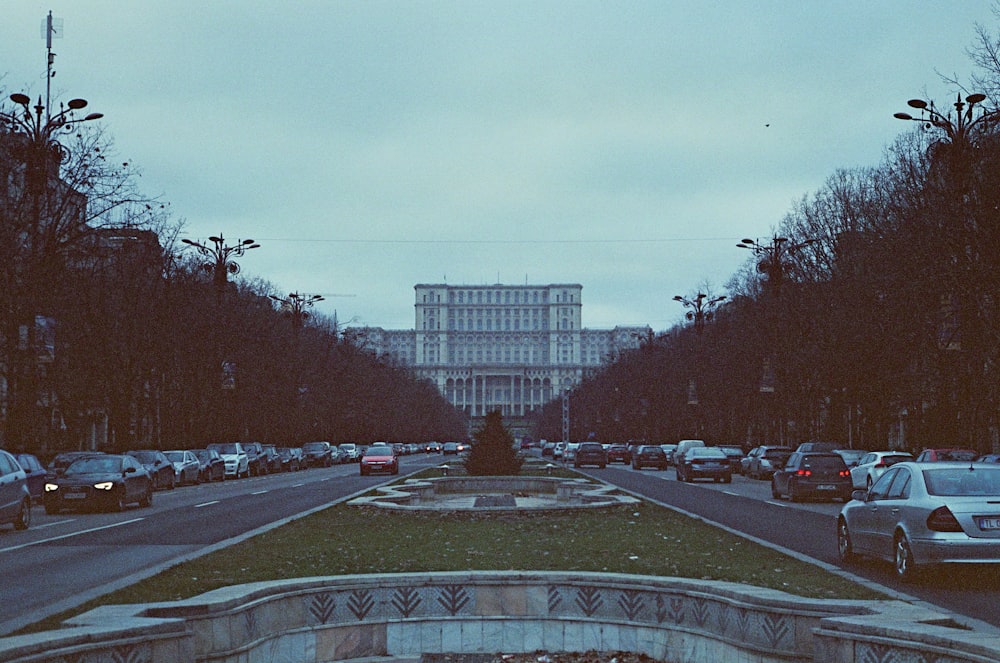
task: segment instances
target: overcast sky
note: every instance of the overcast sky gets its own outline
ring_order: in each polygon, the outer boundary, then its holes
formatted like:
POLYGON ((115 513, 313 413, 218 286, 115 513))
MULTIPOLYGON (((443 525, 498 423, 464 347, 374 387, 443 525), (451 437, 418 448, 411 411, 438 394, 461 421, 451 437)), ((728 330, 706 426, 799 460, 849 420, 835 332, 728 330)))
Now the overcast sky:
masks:
POLYGON ((114 138, 119 154, 142 169, 142 190, 169 202, 188 239, 251 238, 263 245, 242 258, 243 276, 265 279, 282 295, 294 291, 328 297, 316 309, 350 324, 412 329, 415 283, 447 283, 452 285, 582 283, 584 323, 590 329, 645 323, 660 332, 681 320, 684 310, 670 299, 710 283, 716 295, 750 255, 734 245, 743 237, 767 238, 798 199, 816 190, 838 169, 876 165, 895 136, 912 128, 892 117, 910 97, 929 96, 943 105, 954 96, 937 72, 967 78, 976 23, 1000 31, 987 0, 584 1, 382 1, 0 0, 0 72, 6 92, 44 93, 45 43, 40 27, 49 10, 63 22, 63 38, 57 39, 53 96, 87 98, 114 138))

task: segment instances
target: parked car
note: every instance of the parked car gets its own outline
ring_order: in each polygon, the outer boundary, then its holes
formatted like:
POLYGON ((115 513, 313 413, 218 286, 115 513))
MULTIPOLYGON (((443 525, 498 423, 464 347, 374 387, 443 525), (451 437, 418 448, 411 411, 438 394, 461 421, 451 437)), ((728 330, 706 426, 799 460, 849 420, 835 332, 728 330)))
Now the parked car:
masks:
POLYGON ((978 455, 976 452, 970 449, 958 448, 929 448, 922 451, 916 458, 916 462, 935 462, 950 461, 971 462, 975 460, 978 455))
POLYGON ((26 474, 29 491, 33 501, 40 501, 43 494, 45 480, 47 472, 45 468, 36 456, 26 453, 14 454, 15 459, 26 474))
POLYGON ((741 461, 745 456, 742 447, 734 445, 718 445, 716 448, 720 449, 725 455, 729 461, 731 473, 739 474, 741 471, 741 461))
POLYGON ((343 462, 358 462, 360 459, 360 451, 355 443, 341 443, 338 447, 342 458, 345 453, 347 460, 343 462))
POLYGON ((305 443, 302 448, 305 462, 309 467, 329 467, 333 465, 332 449, 330 443, 325 441, 314 441, 305 443))
POLYGON ((28 485, 28 475, 12 454, 0 449, 0 524, 11 523, 17 531, 29 528, 31 521, 31 495, 28 485))
POLYGON ((267 461, 262 444, 258 442, 251 441, 242 443, 243 448, 247 456, 249 472, 250 476, 259 476, 267 473, 268 469, 267 465, 267 461))
POLYGON ((754 448, 748 455, 744 474, 753 479, 770 479, 775 471, 782 468, 792 452, 791 447, 765 445, 754 448))
POLYGON ((843 561, 850 562, 857 554, 892 561, 898 578, 907 581, 917 578, 920 570, 934 565, 961 562, 999 564, 1000 557, 1000 466, 941 461, 932 464, 903 461, 888 468, 869 490, 854 490, 852 500, 841 509, 837 522, 838 553, 843 561))
MULTIPOLYGON (((47 479, 43 501, 46 513, 53 514, 65 508, 79 509, 88 507, 121 511, 130 503, 136 502, 142 507, 151 506, 154 488, 154 479, 144 464, 134 455, 101 454, 80 458, 65 468, 59 469, 54 477, 47 479)), ((161 463, 156 470, 166 465, 173 477, 173 467, 168 463, 161 463)))
POLYGON ((175 485, 182 485, 187 483, 196 484, 200 482, 201 470, 201 465, 193 451, 183 450, 170 450, 163 453, 173 466, 175 474, 175 485))
POLYGON ((809 498, 850 500, 853 487, 851 475, 842 457, 834 452, 797 452, 791 454, 783 468, 775 471, 772 476, 772 496, 777 499, 786 496, 794 502, 809 498))
POLYGON ((176 484, 176 477, 173 465, 160 450, 129 450, 127 454, 137 459, 146 469, 152 478, 154 490, 166 489, 173 490, 176 484))
POLYGON ((199 462, 199 475, 200 481, 209 482, 218 480, 221 481, 225 479, 226 469, 225 462, 217 450, 213 449, 197 449, 193 451, 199 462))
POLYGON ((576 468, 580 468, 586 465, 595 465, 601 468, 605 468, 608 462, 608 455, 602 444, 595 442, 584 442, 577 447, 574 458, 573 465, 576 468))
POLYGON ((1000 454, 986 454, 976 458, 975 462, 980 463, 1000 463, 1000 454))
POLYGON ((892 465, 898 462, 915 460, 911 453, 899 451, 877 451, 866 453, 855 467, 850 468, 851 475, 854 488, 870 488, 877 479, 892 465))
POLYGON ((719 447, 694 447, 687 450, 684 455, 682 460, 674 465, 676 479, 681 481, 690 482, 700 478, 710 478, 717 482, 731 483, 732 479, 732 466, 730 460, 719 447))
POLYGON ((293 472, 298 471, 302 469, 300 460, 300 456, 294 453, 293 448, 287 447, 278 447, 277 450, 282 463, 282 471, 293 472))
POLYGON ((232 442, 228 443, 213 443, 208 445, 208 449, 217 451, 223 459, 225 466, 225 476, 237 479, 243 478, 250 475, 249 462, 249 458, 241 442, 232 442))
POLYGON ((458 455, 460 452, 460 445, 456 442, 445 442, 442 447, 442 455, 458 455))
POLYGON ((676 451, 678 444, 661 444, 660 446, 664 451, 667 458, 668 464, 672 464, 674 455, 676 451))
POLYGON ((619 463, 628 464, 632 461, 627 446, 623 444, 612 444, 607 451, 607 463, 619 463))
POLYGON ((632 459, 631 464, 633 469, 640 470, 646 467, 652 467, 655 469, 666 470, 668 465, 665 452, 657 445, 643 445, 638 447, 632 455, 632 459))
POLYGON ((283 465, 281 457, 278 453, 276 445, 272 444, 263 444, 264 460, 266 467, 266 473, 279 473, 283 471, 283 465))
POLYGON ((361 459, 359 468, 361 477, 378 472, 385 472, 391 474, 398 474, 399 469, 398 460, 391 445, 384 443, 375 443, 368 447, 364 455, 361 459))

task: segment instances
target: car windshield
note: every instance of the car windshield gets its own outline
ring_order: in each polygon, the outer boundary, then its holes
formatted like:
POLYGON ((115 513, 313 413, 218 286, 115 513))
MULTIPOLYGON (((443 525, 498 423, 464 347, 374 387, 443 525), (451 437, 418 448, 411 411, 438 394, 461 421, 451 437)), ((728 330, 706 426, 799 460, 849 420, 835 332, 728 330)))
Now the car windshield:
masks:
POLYGON ((1000 497, 1000 468, 976 466, 976 467, 929 469, 922 471, 927 488, 928 494, 938 496, 995 496, 1000 497))
POLYGON ((354 450, 356 447, 356 445, 352 443, 344 443, 340 445, 339 446, 340 449, 349 450, 354 450))
POLYGON ((372 445, 365 454, 368 456, 388 456, 393 454, 392 449, 387 445, 372 445))
POLYGON ((121 471, 122 459, 111 456, 96 456, 94 457, 78 459, 67 467, 65 473, 67 475, 102 473, 112 473, 121 471))
POLYGON ((235 455, 239 453, 237 447, 235 443, 220 443, 222 444, 217 444, 210 447, 216 450, 221 454, 231 455, 235 455))
POLYGON ((912 456, 908 454, 903 454, 901 455, 891 455, 883 456, 880 461, 875 461, 881 463, 887 466, 892 465, 896 463, 904 461, 913 460, 912 456))
POLYGON ((724 452, 720 449, 716 448, 703 447, 703 448, 697 447, 689 450, 690 457, 715 458, 725 458, 726 456, 724 452))
POLYGON ((644 447, 640 450, 641 455, 646 456, 665 456, 665 452, 661 448, 657 447, 652 447, 648 446, 644 447))
POLYGON ((971 461, 975 459, 976 455, 975 451, 963 450, 944 450, 939 452, 937 458, 942 461, 971 461))
POLYGON ((169 461, 174 462, 184 462, 185 456, 183 452, 179 451, 167 451, 169 452, 164 452, 169 461))
POLYGON ((197 458, 202 461, 206 461, 212 459, 211 451, 206 449, 204 450, 195 450, 194 453, 197 458))
POLYGON ((764 452, 764 457, 768 459, 780 459, 785 460, 791 455, 791 451, 773 450, 768 450, 764 452))
POLYGON ((130 454, 142 463, 147 464, 151 464, 156 462, 157 458, 156 453, 149 451, 137 451, 130 454))

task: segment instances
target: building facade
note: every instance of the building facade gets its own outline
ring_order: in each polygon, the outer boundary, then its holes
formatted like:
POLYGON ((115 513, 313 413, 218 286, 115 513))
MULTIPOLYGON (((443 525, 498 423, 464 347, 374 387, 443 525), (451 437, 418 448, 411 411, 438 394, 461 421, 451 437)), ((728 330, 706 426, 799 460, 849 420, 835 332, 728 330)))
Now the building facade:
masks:
POLYGON ((450 403, 466 412, 474 428, 489 411, 500 410, 508 427, 516 433, 525 431, 532 412, 573 387, 621 351, 634 348, 653 334, 649 326, 620 326, 606 330, 582 329, 582 284, 464 286, 440 284, 416 284, 415 289, 415 325, 413 330, 387 330, 379 328, 356 329, 368 349, 395 363, 412 368, 419 377, 431 380, 450 403))

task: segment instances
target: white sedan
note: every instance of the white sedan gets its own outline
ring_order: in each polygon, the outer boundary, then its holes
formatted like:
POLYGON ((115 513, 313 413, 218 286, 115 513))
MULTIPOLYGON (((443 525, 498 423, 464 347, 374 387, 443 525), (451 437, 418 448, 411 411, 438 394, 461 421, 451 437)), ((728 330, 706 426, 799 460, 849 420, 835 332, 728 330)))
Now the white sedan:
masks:
POLYGON ((867 453, 861 457, 857 465, 851 468, 851 475, 854 488, 870 488, 877 479, 892 465, 898 462, 914 460, 913 456, 907 452, 897 451, 876 451, 867 453))
POLYGON ((175 475, 175 481, 177 485, 182 485, 186 483, 195 484, 200 482, 201 465, 197 457, 192 451, 182 450, 173 450, 171 451, 165 451, 164 454, 174 467, 175 475))

